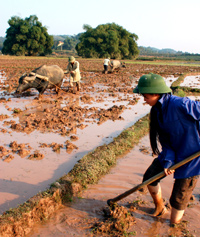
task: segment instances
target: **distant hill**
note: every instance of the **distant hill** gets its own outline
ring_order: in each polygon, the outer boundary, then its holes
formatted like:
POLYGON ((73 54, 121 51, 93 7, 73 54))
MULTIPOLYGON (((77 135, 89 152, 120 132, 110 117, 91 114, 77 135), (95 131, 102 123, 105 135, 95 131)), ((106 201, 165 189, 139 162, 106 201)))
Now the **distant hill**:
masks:
POLYGON ((160 49, 152 47, 147 47, 139 46, 138 48, 140 52, 138 57, 137 60, 157 60, 159 57, 159 60, 172 60, 170 59, 177 60, 196 61, 200 61, 200 54, 188 53, 189 52, 176 51, 170 48, 160 49))
POLYGON ((149 55, 164 54, 181 54, 184 52, 180 51, 176 51, 172 49, 169 48, 161 49, 156 48, 152 47, 147 47, 139 46, 138 48, 140 52, 140 55, 149 55))
POLYGON ((54 41, 63 41, 67 38, 65 37, 72 37, 69 35, 53 35, 54 41))
POLYGON ((7 38, 4 37, 1 37, 0 35, 0 42, 5 42, 3 41, 7 38))
POLYGON ((76 35, 71 36, 73 35, 53 35, 54 41, 63 41, 68 37, 73 37, 77 39, 79 38, 79 36, 83 33, 80 33, 76 35))
POLYGON ((168 54, 176 54, 179 52, 169 48, 166 48, 164 49, 159 50, 159 53, 163 54, 161 53, 168 54))
POLYGON ((4 42, 6 38, 4 37, 0 37, 0 52, 2 50, 3 46, 3 42, 4 42))

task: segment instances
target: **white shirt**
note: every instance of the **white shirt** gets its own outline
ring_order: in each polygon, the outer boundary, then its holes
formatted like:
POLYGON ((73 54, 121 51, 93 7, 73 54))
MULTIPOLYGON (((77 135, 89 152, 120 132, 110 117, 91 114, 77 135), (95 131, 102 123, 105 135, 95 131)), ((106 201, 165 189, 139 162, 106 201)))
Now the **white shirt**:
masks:
POLYGON ((109 59, 105 59, 104 61, 104 65, 107 65, 108 66, 110 60, 109 59))

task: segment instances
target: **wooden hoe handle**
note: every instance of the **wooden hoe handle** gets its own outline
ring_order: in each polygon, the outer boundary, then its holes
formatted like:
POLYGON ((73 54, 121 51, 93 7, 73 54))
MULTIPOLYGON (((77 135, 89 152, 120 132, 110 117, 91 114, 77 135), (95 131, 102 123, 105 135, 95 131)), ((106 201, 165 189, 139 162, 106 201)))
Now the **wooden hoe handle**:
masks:
MULTIPOLYGON (((147 185, 157 180, 166 176, 163 170, 162 172, 161 172, 149 179, 140 184, 125 192, 112 199, 107 200, 107 203, 109 206, 122 199, 126 197, 136 191, 140 189, 146 185, 147 185)), ((200 156, 200 151, 198 151, 198 152, 190 156, 174 165, 169 168, 169 169, 174 170, 191 161, 199 156, 200 156)))

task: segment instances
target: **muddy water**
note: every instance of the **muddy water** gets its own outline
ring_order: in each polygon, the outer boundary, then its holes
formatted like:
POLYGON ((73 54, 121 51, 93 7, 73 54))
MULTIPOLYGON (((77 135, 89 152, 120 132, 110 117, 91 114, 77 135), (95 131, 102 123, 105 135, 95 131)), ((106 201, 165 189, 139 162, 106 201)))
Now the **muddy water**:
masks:
MULTIPOLYGON (((118 160, 116 167, 113 168, 110 173, 102 178, 98 184, 89 186, 87 190, 82 194, 82 198, 76 199, 73 203, 66 206, 59 210, 51 219, 47 224, 37 226, 29 236, 35 237, 38 236, 70 236, 92 236, 91 227, 96 223, 103 219, 104 215, 103 211, 107 206, 107 200, 115 197, 141 183, 143 174, 153 159, 150 149, 148 135, 141 140, 139 145, 135 147, 132 151, 121 159, 118 160)), ((117 203, 126 207, 132 214, 136 222, 128 231, 134 233, 132 236, 182 236, 186 233, 190 236, 200 236, 200 227, 199 223, 200 213, 200 183, 199 181, 193 193, 195 200, 191 201, 188 208, 187 208, 183 219, 185 226, 173 228, 169 226, 170 211, 161 217, 153 217, 149 214, 153 211, 154 205, 148 193, 135 192, 117 203), (136 200, 140 203, 135 210, 131 211, 128 204, 135 202, 136 200)), ((169 202, 173 182, 172 174, 161 181, 163 196, 166 206, 169 202)))
POLYGON ((184 86, 194 88, 199 88, 200 82, 200 76, 190 76, 186 77, 182 83, 181 82, 180 86, 184 86))
MULTIPOLYGON (((11 154, 15 157, 12 161, 8 162, 1 161, 0 172, 0 214, 9 209, 15 207, 19 204, 22 203, 40 191, 42 191, 49 187, 49 185, 72 169, 75 163, 90 151, 103 144, 111 142, 113 138, 120 134, 124 129, 132 125, 141 117, 142 117, 149 112, 150 108, 149 106, 144 104, 142 98, 138 96, 138 103, 134 105, 129 105, 127 100, 119 100, 106 94, 99 95, 104 98, 103 102, 93 102, 87 105, 81 102, 79 98, 82 94, 78 95, 74 95, 63 101, 63 106, 70 102, 77 103, 81 106, 90 106, 102 108, 108 108, 114 105, 126 104, 126 108, 122 114, 123 120, 117 120, 113 121, 109 120, 100 125, 90 122, 84 130, 77 129, 78 140, 73 142, 78 148, 67 154, 66 149, 60 149, 59 153, 53 152, 51 148, 41 148, 39 143, 50 143, 55 142, 63 144, 69 137, 65 137, 53 132, 47 133, 42 133, 37 130, 34 131, 29 134, 13 131, 0 120, 0 129, 7 129, 7 133, 1 133, 1 145, 2 145, 9 149, 9 144, 14 141, 21 143, 30 144, 31 148, 31 153, 38 150, 44 154, 44 159, 35 161, 27 159, 27 157, 23 158, 16 154, 11 154)), ((7 99, 11 99, 6 103, 1 103, 1 114, 6 114, 11 117, 3 121, 7 120, 21 121, 18 116, 13 116, 13 108, 19 108, 28 113, 33 112, 38 115, 44 110, 43 106, 36 103, 33 99, 37 95, 33 89, 31 96, 27 97, 16 98, 12 95, 2 92, 1 95, 7 99)), ((169 86, 175 78, 173 76, 165 79, 169 86)), ((50 95, 47 91, 44 96, 47 99, 50 95)), ((91 96, 99 96, 92 91, 91 96)), ((52 99, 56 99, 56 96, 51 96, 52 99)))
MULTIPOLYGON (((42 133, 36 130, 28 134, 13 131, 7 127, 4 126, 3 121, 0 121, 0 127, 9 130, 1 136, 1 143, 9 150, 9 144, 14 141, 18 143, 23 143, 28 144, 32 147, 31 152, 38 150, 44 154, 45 156, 43 160, 34 161, 23 158, 16 154, 11 154, 15 157, 10 163, 1 161, 0 174, 0 213, 2 213, 10 208, 16 207, 19 204, 41 191, 45 190, 52 183, 63 175, 71 170, 76 162, 86 154, 98 146, 108 143, 115 137, 120 134, 122 130, 130 126, 141 117, 149 112, 149 106, 143 104, 143 100, 139 99, 138 105, 134 106, 128 106, 128 109, 121 115, 125 120, 115 121, 110 120, 98 126, 96 123, 90 123, 84 130, 78 129, 76 136, 80 138, 73 143, 79 148, 71 152, 71 154, 67 153, 65 149, 61 149, 59 153, 53 152, 51 148, 39 148, 40 143, 48 143, 56 142, 62 145, 68 138, 55 133, 42 133), (142 112, 137 112, 142 105, 142 112)), ((5 120, 9 121, 11 119, 17 122, 19 121, 19 117, 13 117, 13 108, 19 108, 23 110, 27 107, 27 112, 32 112, 36 114, 39 114, 41 110, 40 106, 35 108, 32 102, 33 97, 28 98, 11 98, 11 101, 1 105, 1 114, 6 114, 11 117, 5 120)), ((89 106, 109 107, 111 106, 113 98, 108 98, 106 102, 91 105, 89 106)), ((122 101, 121 104, 128 103, 122 101)), ((114 104, 118 104, 121 102, 117 102, 114 104)))
MULTIPOLYGON (((47 224, 37 226, 29 236, 35 237, 36 236, 92 236, 91 228, 96 223, 103 219, 104 214, 103 210, 107 207, 107 200, 113 198, 122 193, 141 183, 143 174, 153 159, 149 145, 148 135, 141 140, 140 144, 136 147, 128 154, 121 159, 118 160, 116 167, 112 169, 110 173, 102 178, 97 185, 90 185, 88 189, 83 193, 81 198, 74 200, 74 202, 60 209, 51 219, 47 224)), ((137 191, 124 199, 117 203, 124 206, 130 210, 128 203, 132 203, 138 201, 140 204, 135 210, 131 212, 136 222, 128 231, 134 233, 130 236, 190 236, 200 236, 200 228, 199 224, 200 212, 200 183, 199 181, 193 193, 194 197, 194 200, 190 202, 183 218, 183 225, 180 227, 171 228, 169 225, 170 211, 159 218, 152 217, 150 214, 154 207, 149 194, 141 193, 137 191)), ((163 179, 161 183, 163 195, 166 204, 168 204, 172 186, 173 184, 173 176, 168 176, 167 178, 163 179)), ((141 111, 144 105, 140 104, 141 108, 135 109, 141 111)), ((197 99, 193 97, 192 99, 197 99)))

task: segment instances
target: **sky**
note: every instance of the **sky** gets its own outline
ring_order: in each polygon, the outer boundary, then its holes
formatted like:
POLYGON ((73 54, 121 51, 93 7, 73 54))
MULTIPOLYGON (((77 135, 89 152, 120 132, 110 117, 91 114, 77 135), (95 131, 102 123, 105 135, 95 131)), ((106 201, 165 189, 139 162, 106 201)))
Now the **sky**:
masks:
POLYGON ((17 16, 23 19, 32 15, 36 15, 43 26, 47 27, 48 34, 53 35, 75 35, 84 31, 82 25, 87 24, 94 28, 101 24, 114 23, 121 26, 131 33, 135 33, 139 38, 137 41, 138 46, 153 47, 160 49, 169 48, 179 51, 193 53, 200 53, 200 18, 199 14, 200 6, 200 0, 108 0, 56 0, 8 0, 0 0, 1 15, 0 16, 0 36, 6 37, 6 31, 9 27, 8 21, 12 16, 17 16))

